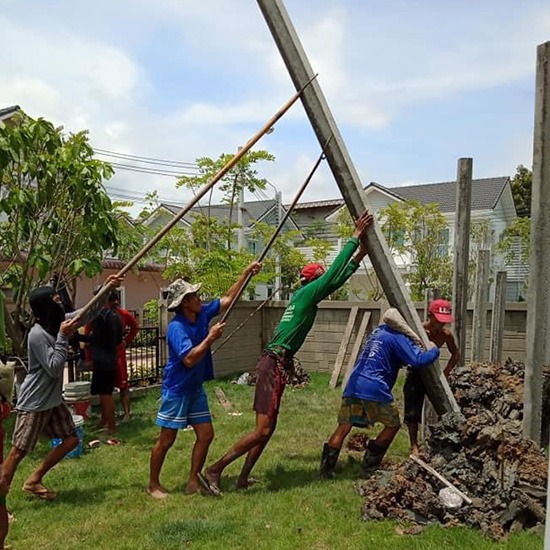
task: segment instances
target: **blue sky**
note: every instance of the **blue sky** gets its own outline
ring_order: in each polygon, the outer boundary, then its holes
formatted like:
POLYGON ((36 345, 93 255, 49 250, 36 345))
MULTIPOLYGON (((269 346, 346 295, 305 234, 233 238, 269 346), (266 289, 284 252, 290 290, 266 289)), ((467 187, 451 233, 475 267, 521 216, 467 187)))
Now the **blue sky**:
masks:
MULTIPOLYGON (((177 0, 97 0, 93 2, 2 0, 0 14, 0 67, 0 106, 18 104, 32 116, 44 116, 72 131, 88 128, 95 147, 129 154, 192 162, 198 157, 236 151, 293 93, 292 85, 255 0, 203 0, 194 3, 177 0)), ((287 0, 285 4, 297 29, 363 182, 376 181, 388 186, 454 180, 458 157, 474 157, 474 177, 512 175, 519 163, 531 166, 536 45, 550 39, 550 1, 484 0, 466 2, 455 0, 287 0)), ((319 148, 300 103, 259 143, 278 159, 261 171, 289 201, 319 155, 319 148)), ((172 178, 119 171, 107 185, 139 195, 157 188, 161 197, 183 204, 190 198, 186 191, 176 190, 172 178)), ((323 166, 305 194, 306 201, 340 196, 329 170, 323 166)))

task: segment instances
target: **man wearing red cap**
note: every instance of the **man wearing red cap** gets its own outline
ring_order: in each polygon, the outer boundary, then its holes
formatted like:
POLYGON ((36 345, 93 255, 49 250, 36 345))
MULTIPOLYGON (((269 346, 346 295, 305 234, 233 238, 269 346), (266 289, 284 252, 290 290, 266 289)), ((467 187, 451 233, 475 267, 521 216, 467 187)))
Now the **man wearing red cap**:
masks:
POLYGON ((360 239, 373 222, 373 217, 366 210, 355 223, 356 229, 353 236, 345 245, 326 272, 321 264, 315 263, 306 265, 300 273, 301 288, 295 292, 276 329, 274 337, 266 347, 257 365, 257 377, 253 410, 256 412, 256 429, 242 437, 229 452, 206 470, 203 477, 212 492, 220 494, 219 483, 223 470, 232 462, 241 456, 248 454, 237 482, 237 488, 246 488, 252 483, 249 474, 275 431, 281 399, 286 385, 293 374, 293 357, 303 343, 314 322, 317 311, 317 304, 342 286, 358 268, 367 251, 362 245, 358 252, 353 256, 359 245, 360 239))
MULTIPOLYGON (((445 325, 454 321, 451 303, 443 299, 437 299, 430 303, 428 309, 428 320, 422 324, 429 339, 440 349, 445 343, 451 356, 444 370, 444 374, 447 378, 451 371, 456 365, 460 358, 460 352, 455 341, 453 334, 445 325)), ((403 390, 404 396, 404 421, 408 427, 411 449, 412 454, 418 454, 418 435, 419 425, 422 419, 422 412, 426 391, 420 375, 417 369, 408 368, 403 390)))

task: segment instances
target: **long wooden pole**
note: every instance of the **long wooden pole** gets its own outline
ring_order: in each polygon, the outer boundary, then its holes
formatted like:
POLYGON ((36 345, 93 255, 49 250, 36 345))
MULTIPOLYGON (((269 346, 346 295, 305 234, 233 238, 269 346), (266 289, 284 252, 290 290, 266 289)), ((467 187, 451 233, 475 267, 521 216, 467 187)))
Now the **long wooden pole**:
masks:
MULTIPOLYGON (((258 262, 262 262, 281 231, 301 196, 310 182, 320 164, 325 157, 326 150, 332 138, 332 135, 327 141, 321 153, 309 174, 297 193, 275 231, 261 253, 257 260, 258 262)), ((241 296, 253 275, 249 273, 228 307, 221 319, 220 322, 225 322, 235 304, 241 296)))
MULTIPOLYGON (((303 92, 316 78, 317 74, 310 79, 278 110, 274 116, 270 118, 264 126, 239 149, 237 153, 225 166, 221 168, 213 178, 199 190, 193 199, 184 207, 130 260, 126 264, 116 275, 122 277, 136 265, 191 209, 204 196, 209 192, 211 188, 227 174, 239 161, 274 125, 290 108, 301 96, 303 92)), ((98 301, 103 301, 106 295, 109 291, 109 287, 104 286, 81 310, 79 317, 84 316, 98 301)))

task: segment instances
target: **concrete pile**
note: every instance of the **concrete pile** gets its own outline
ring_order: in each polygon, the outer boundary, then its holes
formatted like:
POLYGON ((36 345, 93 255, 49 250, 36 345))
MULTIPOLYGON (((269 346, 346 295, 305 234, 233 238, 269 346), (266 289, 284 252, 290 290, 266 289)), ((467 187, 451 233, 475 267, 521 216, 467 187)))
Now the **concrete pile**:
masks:
MULTIPOLYGON (((399 465, 390 465, 387 461, 365 481, 359 482, 359 491, 366 498, 362 516, 367 520, 387 518, 406 520, 422 525, 433 522, 449 525, 463 524, 475 527, 494 539, 504 539, 508 533, 531 528, 540 529, 546 515, 547 459, 543 452, 531 441, 523 439, 521 434, 523 373, 523 365, 509 360, 505 365, 470 365, 454 371, 450 383, 463 414, 446 414, 429 430, 423 458, 429 465, 471 499, 473 503, 444 501, 439 491, 446 485, 411 459, 399 465)), ((358 451, 363 442, 355 437, 351 447, 358 451)))

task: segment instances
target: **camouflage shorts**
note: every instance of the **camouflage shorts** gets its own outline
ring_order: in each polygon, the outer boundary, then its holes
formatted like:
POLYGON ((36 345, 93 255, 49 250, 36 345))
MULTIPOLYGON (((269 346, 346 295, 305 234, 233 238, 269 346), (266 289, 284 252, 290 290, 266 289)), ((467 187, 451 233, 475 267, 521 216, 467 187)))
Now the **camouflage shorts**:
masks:
POLYGON ((394 403, 385 403, 363 400, 359 398, 349 397, 343 397, 338 417, 338 424, 350 424, 356 427, 366 427, 373 426, 378 421, 386 427, 395 428, 401 426, 398 408, 394 403))

